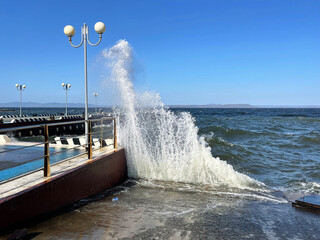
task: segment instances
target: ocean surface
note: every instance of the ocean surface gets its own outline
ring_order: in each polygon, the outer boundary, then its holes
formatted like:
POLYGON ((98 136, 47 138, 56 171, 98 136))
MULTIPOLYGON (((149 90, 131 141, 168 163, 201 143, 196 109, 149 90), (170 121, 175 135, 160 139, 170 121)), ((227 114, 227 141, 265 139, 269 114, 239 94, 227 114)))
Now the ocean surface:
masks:
MULTIPOLYGON (((231 187, 226 185, 212 186, 208 184, 156 180, 143 178, 132 178, 120 186, 79 202, 70 208, 31 226, 27 232, 33 233, 36 239, 320 239, 320 213, 295 208, 291 206, 291 201, 308 194, 320 194, 320 109, 202 109, 177 109, 165 110, 178 117, 185 112, 190 113, 198 131, 198 138, 204 138, 206 146, 210 147, 212 156, 227 162, 237 172, 244 174, 259 183, 262 187, 255 189, 231 187), (116 196, 118 201, 113 201, 116 196)), ((34 113, 52 113, 54 109, 33 109, 34 113)))
POLYGON ((195 119, 199 130, 198 134, 205 137, 206 141, 211 148, 212 155, 226 161, 233 166, 236 170, 245 174, 261 182, 274 189, 284 191, 288 191, 306 193, 320 193, 320 109, 284 109, 272 108, 270 109, 177 109, 173 111, 189 111, 195 119))

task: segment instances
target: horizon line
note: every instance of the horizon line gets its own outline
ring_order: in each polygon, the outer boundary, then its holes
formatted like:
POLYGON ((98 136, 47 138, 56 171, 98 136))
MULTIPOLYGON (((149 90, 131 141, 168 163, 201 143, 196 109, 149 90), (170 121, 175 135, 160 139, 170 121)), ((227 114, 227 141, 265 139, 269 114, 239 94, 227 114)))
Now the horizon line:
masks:
MULTIPOLYGON (((212 104, 165 104, 164 106, 172 108, 228 108, 273 108, 271 107, 278 108, 320 108, 320 105, 312 104, 260 104, 240 104, 242 103, 236 104, 216 104, 210 103, 212 104)), ((46 103, 30 102, 26 102, 22 104, 30 106, 22 106, 25 108, 40 108, 44 107, 55 108, 64 108, 66 103, 52 102, 46 103)), ((20 102, 8 102, 4 103, 0 103, 0 108, 14 108, 19 107, 20 102)), ((68 107, 75 108, 81 108, 85 107, 83 103, 68 103, 68 107)), ((108 105, 99 105, 95 106, 94 104, 89 104, 89 107, 97 107, 101 108, 102 107, 111 108, 114 106, 108 105)))

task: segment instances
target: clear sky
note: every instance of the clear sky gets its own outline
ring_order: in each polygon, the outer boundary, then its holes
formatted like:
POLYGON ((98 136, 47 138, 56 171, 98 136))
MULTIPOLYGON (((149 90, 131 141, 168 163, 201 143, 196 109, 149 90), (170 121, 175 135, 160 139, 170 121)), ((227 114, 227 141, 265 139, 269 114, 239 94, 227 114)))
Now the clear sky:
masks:
POLYGON ((111 86, 102 85, 104 76, 103 65, 98 60, 103 49, 111 47, 120 39, 125 39, 134 47, 137 70, 135 82, 138 89, 158 91, 165 104, 204 104, 215 103, 220 104, 243 103, 261 105, 320 105, 320 0, 314 0, 164 0, 144 0, 82 1, 42 0, 34 1, 0 0, 0 24, 1 28, 0 41, 0 102, 19 101, 19 94, 13 85, 17 83, 26 84, 27 88, 23 95, 23 101, 44 102, 65 102, 65 94, 61 86, 62 82, 70 83, 69 102, 84 103, 83 48, 76 49, 71 47, 63 31, 64 25, 71 24, 76 28, 74 43, 80 42, 80 29, 84 22, 88 24, 92 43, 99 38, 92 28, 97 21, 103 21, 107 27, 100 45, 96 47, 88 47, 89 94, 89 102, 93 104, 93 92, 100 93, 98 103, 106 105, 111 102, 111 86))

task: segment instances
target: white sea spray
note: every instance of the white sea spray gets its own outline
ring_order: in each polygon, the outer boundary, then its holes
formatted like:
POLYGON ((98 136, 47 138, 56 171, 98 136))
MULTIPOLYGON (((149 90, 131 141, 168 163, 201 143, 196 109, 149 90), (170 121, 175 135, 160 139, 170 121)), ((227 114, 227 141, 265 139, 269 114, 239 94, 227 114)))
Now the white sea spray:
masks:
POLYGON ((175 114, 170 110, 164 107, 159 94, 151 92, 147 92, 140 94, 136 94, 131 78, 132 74, 132 49, 128 42, 124 40, 120 40, 116 45, 102 53, 111 69, 112 79, 117 86, 119 93, 119 104, 115 108, 116 115, 118 116, 118 136, 119 144, 125 147, 128 166, 128 175, 133 178, 141 178, 151 180, 172 181, 177 182, 203 184, 213 186, 224 186, 241 188, 246 189, 257 189, 261 184, 244 174, 235 171, 233 167, 226 162, 212 156, 210 147, 206 143, 204 137, 198 137, 198 129, 191 114, 184 112, 175 114))

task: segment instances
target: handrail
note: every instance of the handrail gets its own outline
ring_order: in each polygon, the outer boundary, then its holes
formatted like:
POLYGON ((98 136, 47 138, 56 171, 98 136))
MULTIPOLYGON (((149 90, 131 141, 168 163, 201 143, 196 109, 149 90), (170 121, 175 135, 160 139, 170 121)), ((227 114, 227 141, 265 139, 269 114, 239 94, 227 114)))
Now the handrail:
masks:
MULTIPOLYGON (((0 151, 0 154, 3 153, 21 150, 27 148, 44 145, 44 151, 42 156, 29 160, 19 164, 15 164, 13 167, 21 165, 43 158, 44 160, 43 168, 44 172, 44 177, 50 177, 50 156, 56 155, 71 150, 81 147, 85 147, 87 153, 88 159, 92 159, 93 147, 93 143, 92 134, 96 134, 100 132, 100 148, 112 145, 107 143, 103 144, 104 140, 103 136, 113 137, 113 141, 114 151, 118 150, 117 149, 117 142, 116 121, 116 117, 104 117, 97 119, 82 120, 70 121, 66 121, 55 123, 48 123, 17 127, 10 128, 0 129, 0 133, 3 132, 14 132, 29 129, 34 129, 43 128, 43 134, 40 134, 44 137, 44 141, 34 144, 20 147, 16 149, 11 149, 4 151, 0 151), (68 149, 52 153, 50 153, 50 149, 49 132, 50 127, 65 125, 81 124, 80 123, 88 124, 88 134, 84 134, 85 138, 87 141, 83 144, 76 145, 68 149), (113 121, 113 130, 108 129, 106 130, 102 128, 106 126, 102 124, 107 120, 113 121), (92 130, 92 123, 100 122, 101 128, 97 132, 92 130), (104 135, 106 132, 109 134, 104 135), (113 132, 113 134, 108 133, 113 132)), ((84 153, 79 154, 83 155, 84 153)))
POLYGON ((52 126, 56 126, 68 124, 70 125, 71 124, 84 123, 90 121, 94 122, 99 121, 101 121, 101 119, 106 120, 111 120, 116 119, 113 117, 102 117, 104 118, 97 119, 81 120, 71 121, 67 121, 55 123, 47 123, 39 124, 24 126, 9 128, 0 129, 0 133, 5 132, 15 131, 28 129, 35 128, 40 128, 46 126, 44 125, 52 126))

